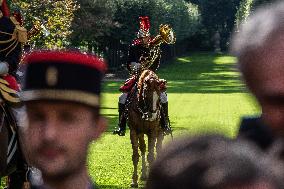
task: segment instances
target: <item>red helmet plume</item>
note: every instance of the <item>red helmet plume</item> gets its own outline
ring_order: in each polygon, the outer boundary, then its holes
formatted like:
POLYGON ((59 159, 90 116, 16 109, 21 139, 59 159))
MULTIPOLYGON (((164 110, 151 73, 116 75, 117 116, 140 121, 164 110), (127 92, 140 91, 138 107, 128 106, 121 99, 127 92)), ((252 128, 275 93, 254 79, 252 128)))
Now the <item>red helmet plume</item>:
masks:
POLYGON ((140 23, 140 28, 137 34, 137 36, 138 38, 150 36, 150 21, 148 16, 141 16, 139 17, 140 23))
POLYGON ((10 16, 10 12, 9 7, 6 0, 0 0, 1 6, 1 10, 3 14, 3 16, 8 17, 10 16))

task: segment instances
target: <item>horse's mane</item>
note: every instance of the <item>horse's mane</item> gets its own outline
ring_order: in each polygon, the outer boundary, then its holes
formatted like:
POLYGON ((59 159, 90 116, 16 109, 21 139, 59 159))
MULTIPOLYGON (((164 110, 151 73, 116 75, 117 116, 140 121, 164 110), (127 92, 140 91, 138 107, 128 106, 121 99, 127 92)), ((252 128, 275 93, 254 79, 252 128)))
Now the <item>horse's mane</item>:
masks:
POLYGON ((138 99, 142 99, 141 98, 143 91, 145 81, 146 81, 151 78, 153 78, 157 80, 159 80, 158 76, 152 71, 150 70, 144 70, 141 74, 138 81, 138 99))

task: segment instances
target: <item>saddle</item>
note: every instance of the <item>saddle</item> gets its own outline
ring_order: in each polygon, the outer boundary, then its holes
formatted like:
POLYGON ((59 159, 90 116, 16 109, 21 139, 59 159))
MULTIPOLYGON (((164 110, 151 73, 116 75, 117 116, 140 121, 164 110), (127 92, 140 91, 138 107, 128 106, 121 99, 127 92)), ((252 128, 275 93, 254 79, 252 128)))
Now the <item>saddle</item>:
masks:
POLYGON ((131 91, 132 90, 134 86, 137 81, 137 78, 134 74, 133 76, 126 80, 124 84, 119 88, 119 91, 126 93, 131 91))
MULTIPOLYGON (((134 87, 137 81, 138 81, 137 76, 133 75, 135 76, 130 77, 132 78, 127 79, 125 83, 119 88, 119 91, 126 93, 130 92, 134 87)), ((167 85, 166 87, 167 81, 164 79, 159 79, 159 86, 161 91, 166 91, 167 87, 167 85)))

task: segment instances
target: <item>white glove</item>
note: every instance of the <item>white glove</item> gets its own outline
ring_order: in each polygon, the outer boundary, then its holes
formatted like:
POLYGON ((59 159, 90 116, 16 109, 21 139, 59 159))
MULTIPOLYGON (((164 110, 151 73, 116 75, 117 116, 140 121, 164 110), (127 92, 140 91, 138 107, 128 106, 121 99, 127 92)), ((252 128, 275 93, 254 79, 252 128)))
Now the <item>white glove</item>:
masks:
POLYGON ((9 69, 9 66, 7 62, 1 62, 0 60, 0 75, 4 75, 8 73, 9 69))
POLYGON ((130 66, 132 71, 135 72, 139 70, 141 66, 141 64, 136 62, 131 62, 130 66))

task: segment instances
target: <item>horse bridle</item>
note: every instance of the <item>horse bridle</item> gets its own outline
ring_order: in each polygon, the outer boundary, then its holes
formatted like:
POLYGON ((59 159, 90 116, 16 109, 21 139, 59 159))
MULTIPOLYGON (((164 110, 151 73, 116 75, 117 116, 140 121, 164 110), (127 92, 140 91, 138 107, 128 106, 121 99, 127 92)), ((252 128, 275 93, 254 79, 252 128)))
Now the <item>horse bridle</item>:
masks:
MULTIPOLYGON (((138 102, 137 107, 138 111, 142 114, 142 119, 149 121, 153 121, 157 119, 159 119, 160 115, 160 109, 158 108, 157 107, 155 111, 149 111, 147 107, 148 107, 146 103, 145 91, 147 88, 147 84, 145 79, 144 83, 146 84, 143 85, 142 92, 142 103, 144 107, 143 109, 147 111, 143 111, 139 105, 139 104, 138 102)), ((150 77, 149 79, 154 78, 152 79, 157 80, 156 78, 150 77)), ((137 100, 140 101, 140 99, 137 100)))

